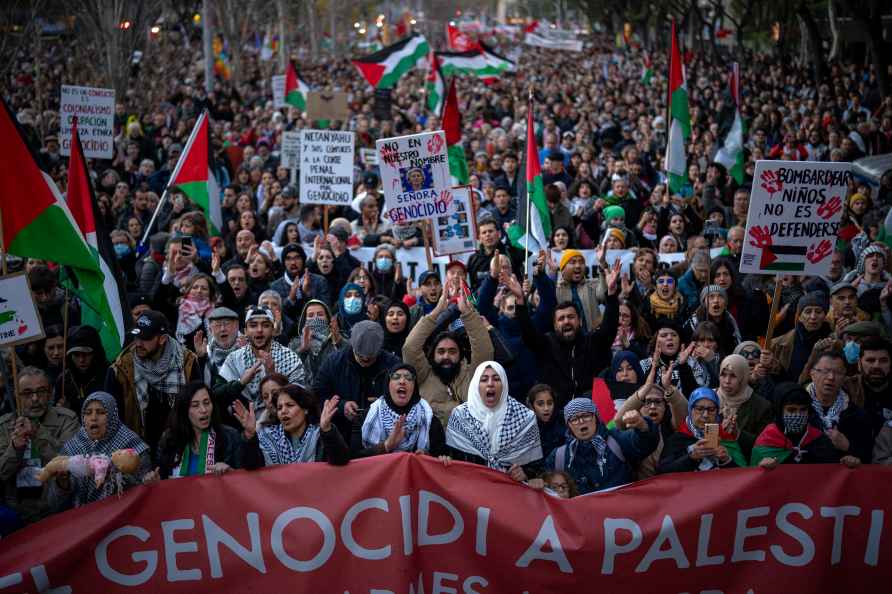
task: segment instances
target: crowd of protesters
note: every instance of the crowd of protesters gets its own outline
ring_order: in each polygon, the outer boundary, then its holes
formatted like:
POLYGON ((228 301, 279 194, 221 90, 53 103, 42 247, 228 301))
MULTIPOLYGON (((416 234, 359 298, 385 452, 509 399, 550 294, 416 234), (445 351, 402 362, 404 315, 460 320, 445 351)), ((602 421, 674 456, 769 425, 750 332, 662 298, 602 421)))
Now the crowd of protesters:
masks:
MULTIPOLYGON (((273 109, 270 86, 249 54, 241 85, 219 78, 209 96, 201 89, 199 41, 170 43, 160 64, 145 58, 131 85, 160 87, 165 99, 150 106, 136 90, 118 101, 114 160, 90 162, 98 199, 126 284, 132 325, 124 351, 110 361, 95 328, 81 325, 77 299, 66 299, 54 262, 23 260, 47 338, 15 349, 18 386, 8 386, 0 428, 0 468, 6 531, 65 508, 94 502, 111 492, 63 471, 42 482, 35 475, 58 454, 108 454, 129 447, 139 454, 139 469, 124 480, 125 487, 178 477, 316 460, 342 466, 356 458, 408 451, 479 464, 561 497, 590 493, 659 474, 801 463, 892 464, 890 250, 879 238, 892 198, 892 179, 885 175, 878 188, 856 180, 849 189, 841 234, 827 277, 748 276, 738 273, 753 170, 756 159, 846 161, 892 151, 892 99, 882 94, 870 66, 833 62, 826 80, 815 81, 804 67, 764 54, 749 54, 741 69, 741 111, 745 126, 746 180, 741 186, 713 159, 734 114, 724 66, 695 55, 687 66, 692 132, 687 148, 688 183, 679 193, 669 193, 662 159, 666 145, 665 58, 654 57, 655 80, 640 81, 642 54, 595 36, 582 54, 524 47, 516 71, 489 85, 470 77, 458 80, 465 150, 477 201, 478 249, 469 260, 422 272, 414 284, 398 265, 398 250, 422 245, 423 227, 388 222, 378 172, 357 158, 353 206, 332 209, 326 233, 320 206, 302 204, 279 155, 282 133, 313 124, 294 108, 273 109), (555 250, 531 254, 532 274, 524 274, 524 253, 508 243, 506 231, 518 208, 528 91, 532 85, 537 137, 555 250), (212 120, 215 176, 222 191, 223 229, 214 235, 203 212, 174 187, 149 230, 148 226, 195 120, 206 107, 212 120), (610 419, 594 404, 593 386, 609 390, 617 413, 610 419), (606 262, 607 249, 635 249, 628 272, 606 262), (775 281, 782 283, 773 340, 764 344, 775 281), (353 256, 360 246, 375 248, 370 263, 353 256), (589 268, 581 250, 596 250, 597 266, 589 268), (660 255, 680 252, 685 256, 670 267, 660 255), (717 424, 718 441, 705 434, 717 424)), ((373 91, 345 59, 300 68, 309 83, 350 92, 351 120, 329 125, 356 132, 356 148, 373 148, 375 139, 439 128, 439 119, 424 108, 423 71, 406 75, 393 90, 390 120, 374 115, 373 91)), ((67 53, 52 44, 42 56, 18 54, 4 92, 42 165, 65 193, 67 160, 59 154, 57 111, 35 109, 35 73, 45 77, 43 89, 78 81, 67 53)))

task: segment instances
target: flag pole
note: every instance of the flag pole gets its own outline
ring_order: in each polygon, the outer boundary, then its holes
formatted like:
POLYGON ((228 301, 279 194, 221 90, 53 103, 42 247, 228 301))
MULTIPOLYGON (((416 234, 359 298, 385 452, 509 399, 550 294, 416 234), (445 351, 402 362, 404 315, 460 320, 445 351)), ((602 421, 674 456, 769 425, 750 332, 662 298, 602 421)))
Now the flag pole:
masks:
POLYGON ((65 295, 63 308, 63 356, 61 373, 62 383, 60 393, 58 400, 64 402, 65 402, 65 385, 66 383, 65 376, 67 364, 68 337, 69 331, 69 313, 70 293, 67 285, 64 290, 65 295))
MULTIPOLYGON (((524 265, 524 274, 528 274, 529 248, 530 229, 531 219, 531 195, 533 188, 527 179, 526 190, 526 214, 525 231, 526 229, 524 252, 525 250, 524 265)), ((528 120, 530 126, 533 122, 532 112, 533 108, 533 88, 530 84, 528 95, 528 120)), ((527 161, 529 158, 529 147, 526 147, 527 155, 527 161)), ((526 137, 530 138, 530 132, 528 129, 526 137)), ((529 162, 525 167, 529 168, 529 162)), ((528 174, 524 172, 525 178, 528 174)))
MULTIPOLYGON (((8 349, 12 371, 12 378, 14 402, 17 416, 21 415, 23 409, 20 401, 17 380, 17 371, 15 347, 11 345, 8 349)), ((2 209, 0 209, 0 270, 4 278, 8 274, 7 255, 3 231, 2 216, 2 209)))

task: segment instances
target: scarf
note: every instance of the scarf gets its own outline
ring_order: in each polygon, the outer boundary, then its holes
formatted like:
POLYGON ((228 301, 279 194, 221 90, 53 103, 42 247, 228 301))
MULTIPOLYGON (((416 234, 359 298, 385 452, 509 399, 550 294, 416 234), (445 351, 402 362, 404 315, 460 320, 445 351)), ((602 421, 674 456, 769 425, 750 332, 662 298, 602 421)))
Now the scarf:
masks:
POLYGON ((134 354, 134 379, 140 412, 143 417, 149 402, 149 391, 150 387, 168 396, 169 404, 172 408, 174 400, 186 383, 184 366, 185 348, 178 342, 171 337, 167 338, 162 354, 155 360, 140 358, 134 354))
POLYGON ((572 466, 574 459, 585 460, 590 460, 594 459, 602 476, 605 474, 606 467, 608 446, 606 438, 604 436, 608 431, 606 425, 602 424, 599 414, 596 413, 597 421, 597 428, 595 436, 591 440, 581 441, 574 437, 571 430, 567 428, 567 446, 568 456, 566 468, 570 468, 572 466))
POLYGON ((236 351, 239 347, 238 337, 242 334, 240 332, 229 347, 224 347, 218 344, 212 334, 209 340, 207 350, 209 359, 215 370, 219 370, 230 353, 236 351))
POLYGON ((803 455, 809 453, 804 447, 824 435, 820 430, 812 426, 807 426, 802 436, 795 445, 788 435, 784 433, 776 423, 772 423, 765 428, 757 439, 754 445, 751 458, 751 466, 757 466, 761 460, 767 457, 773 457, 781 464, 792 455, 794 462, 798 463, 802 461, 803 455))
POLYGON ((818 398, 815 389, 814 384, 810 384, 807 388, 812 400, 812 408, 821 420, 825 430, 831 429, 839 424, 840 416, 843 411, 847 408, 849 399, 843 390, 839 391, 835 400, 826 412, 824 412, 824 406, 818 398))
POLYGON ((722 406, 722 416, 725 417, 736 415, 739 409, 752 397, 753 389, 749 385, 749 367, 745 358, 737 354, 733 354, 728 356, 723 360, 720 367, 720 371, 724 371, 727 367, 740 382, 741 387, 736 393, 732 394, 724 391, 721 387, 717 390, 722 406))
POLYGON ((173 283, 178 289, 182 289, 193 274, 199 272, 195 265, 190 262, 187 266, 180 270, 174 272, 173 277, 173 283))
POLYGON ((325 342, 330 336, 330 326, 326 319, 319 317, 306 319, 305 326, 310 328, 310 350, 314 356, 318 355, 322 348, 325 342))
POLYGON ((584 329, 588 327, 585 313, 585 309, 583 305, 582 301, 579 295, 577 285, 571 284, 570 286, 572 303, 574 303, 581 318, 581 322, 580 327, 584 329))
MULTIPOLYGON (((275 371, 286 377, 290 383, 303 385, 306 379, 302 362, 296 353, 275 341, 271 341, 269 352, 274 364, 275 371)), ((253 345, 248 344, 230 354, 226 359, 223 366, 220 370, 220 375, 227 381, 238 380, 243 372, 255 364, 257 360, 253 345)), ((259 388, 261 382, 266 376, 265 368, 261 367, 261 369, 244 388, 242 392, 246 397, 257 405, 260 411, 263 407, 259 388)))
POLYGON ((181 302, 179 306, 179 313, 176 332, 177 339, 182 343, 185 336, 204 326, 204 317, 213 305, 208 298, 200 299, 193 299, 189 297, 185 297, 181 302))
MULTIPOLYGON (((199 443, 199 450, 196 456, 198 458, 196 476, 213 473, 212 468, 215 463, 215 454, 216 432, 212 429, 202 431, 199 443)), ((184 448, 179 467, 175 468, 172 476, 176 478, 190 476, 189 469, 191 465, 191 457, 193 456, 190 444, 187 444, 184 448)))
POLYGON ((674 318, 678 313, 682 304, 682 299, 677 290, 671 299, 667 301, 660 297, 655 290, 649 297, 651 311, 655 317, 665 317, 674 318))
MULTIPOLYGON (((114 452, 121 449, 133 449, 141 456, 148 451, 148 447, 138 435, 122 424, 114 397, 106 392, 94 392, 85 399, 82 406, 81 419, 82 426, 77 433, 64 444, 59 453, 66 456, 82 456, 99 455, 110 456, 114 452), (107 426, 105 436, 95 442, 89 437, 83 425, 83 412, 92 401, 98 401, 107 412, 107 426)), ((72 485, 75 495, 76 506, 100 500, 118 491, 112 475, 118 472, 114 465, 110 465, 108 479, 98 488, 92 477, 71 476, 72 485)))
POLYGON ((448 445, 466 453, 480 457, 489 468, 505 471, 514 464, 523 465, 543 458, 535 413, 508 396, 508 381, 504 368, 493 360, 479 364, 470 382, 466 402, 455 408, 449 418, 446 439, 448 445), (487 368, 492 368, 502 378, 502 393, 498 404, 491 409, 485 405, 479 393, 480 378, 487 368))
POLYGON ((311 462, 315 461, 317 447, 320 436, 320 428, 316 425, 308 425, 302 437, 295 444, 288 433, 286 433, 280 423, 272 426, 262 428, 258 434, 259 444, 267 466, 285 464, 311 462))
POLYGON ((362 439, 364 447, 373 447, 383 442, 391 434, 396 423, 401 414, 405 414, 405 435, 396 450, 408 452, 414 452, 418 450, 427 451, 429 444, 429 433, 433 412, 427 401, 420 399, 405 413, 394 411, 384 398, 378 398, 369 408, 368 413, 362 427, 362 439))

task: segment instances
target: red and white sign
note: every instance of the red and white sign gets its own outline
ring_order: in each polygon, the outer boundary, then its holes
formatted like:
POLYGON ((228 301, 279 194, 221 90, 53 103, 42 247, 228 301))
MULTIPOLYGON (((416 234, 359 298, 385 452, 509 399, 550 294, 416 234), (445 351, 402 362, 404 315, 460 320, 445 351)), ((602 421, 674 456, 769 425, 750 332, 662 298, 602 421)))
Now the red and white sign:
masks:
POLYGON ((585 592, 722 592, 730 594, 841 592, 848 594, 885 592, 892 577, 892 468, 867 465, 853 471, 837 465, 731 470, 666 475, 608 492, 564 501, 511 481, 506 475, 460 462, 446 468, 434 458, 401 453, 354 461, 342 469, 315 463, 166 481, 53 517, 0 542, 0 592, 54 592, 83 593, 156 592, 194 594, 228 592, 391 594, 425 593, 502 594, 585 592))

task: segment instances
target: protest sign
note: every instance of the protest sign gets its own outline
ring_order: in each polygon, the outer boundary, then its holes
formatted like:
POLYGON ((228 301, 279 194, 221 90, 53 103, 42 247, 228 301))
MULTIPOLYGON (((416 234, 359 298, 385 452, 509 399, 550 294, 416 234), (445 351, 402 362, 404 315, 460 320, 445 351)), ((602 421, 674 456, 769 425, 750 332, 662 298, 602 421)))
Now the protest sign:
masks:
POLYGON ((359 148, 360 157, 360 161, 365 165, 371 165, 373 166, 378 165, 378 157, 376 149, 366 148, 359 148))
POLYGON ((443 130, 412 135, 377 140, 376 145, 388 216, 393 223, 409 222, 446 214, 448 205, 442 200, 443 194, 451 188, 445 136, 443 130))
POLYGON ((9 346, 38 340, 44 337, 41 319, 34 303, 26 272, 0 278, 0 345, 9 346))
POLYGON ((348 102, 348 94, 344 92, 310 91, 307 97, 307 112, 309 120, 327 120, 331 121, 335 120, 342 121, 349 119, 350 113, 348 102))
POLYGON ((300 179, 300 203, 305 204, 349 205, 353 198, 353 176, 354 132, 349 132, 302 129, 300 133, 301 174, 300 179))
POLYGON ((475 251, 477 234, 470 186, 453 187, 449 192, 452 201, 448 201, 447 213, 432 217, 433 225, 434 251, 437 255, 448 255, 475 251))
POLYGON ((276 110, 287 106, 285 99, 285 95, 286 75, 275 75, 271 77, 271 82, 273 97, 273 105, 276 110))
POLYGON ((71 130, 76 116, 79 134, 85 157, 90 158, 111 159, 114 155, 114 135, 115 91, 111 89, 94 88, 68 85, 62 85, 60 101, 60 146, 62 155, 70 157, 71 130))
POLYGON ((198 594, 221 592, 416 594, 540 594, 578 591, 583 583, 605 592, 728 593, 817 592, 880 593, 889 582, 892 553, 888 524, 892 508, 892 471, 872 464, 853 470, 837 465, 783 465, 775 470, 743 469, 668 474, 606 492, 564 500, 511 480, 506 474, 464 462, 453 462, 449 468, 430 456, 400 453, 351 461, 347 468, 321 463, 287 464, 264 469, 162 481, 53 516, 0 540, 0 592, 66 592, 72 594, 135 592, 198 594))
POLYGON ((558 37, 544 36, 533 33, 526 33, 524 39, 524 44, 548 49, 581 52, 583 48, 583 42, 573 39, 565 39, 558 37))
POLYGON ((290 169, 300 169, 301 145, 300 131, 287 131, 282 133, 280 155, 280 162, 281 166, 290 169))
POLYGON ((852 176, 851 163, 778 161, 757 161, 749 206, 745 239, 741 259, 740 272, 750 274, 789 274, 799 276, 820 276, 828 274, 846 198, 847 186, 852 176))

